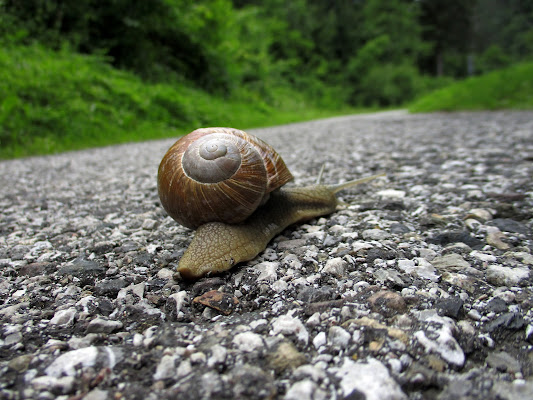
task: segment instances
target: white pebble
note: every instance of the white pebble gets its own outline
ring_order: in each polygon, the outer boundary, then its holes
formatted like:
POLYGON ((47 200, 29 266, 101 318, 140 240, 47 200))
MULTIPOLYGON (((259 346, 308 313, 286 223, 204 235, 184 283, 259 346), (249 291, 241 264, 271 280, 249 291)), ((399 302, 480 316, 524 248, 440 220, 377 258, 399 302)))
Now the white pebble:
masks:
POLYGON ((326 339, 326 333, 324 332, 319 332, 315 337, 313 340, 313 344, 316 349, 317 349, 325 345, 327 340, 326 339))
POLYGON ((328 331, 328 335, 327 337, 329 345, 333 347, 343 349, 347 348, 351 338, 351 336, 346 330, 339 326, 332 326, 328 331))
POLYGON ((366 362, 355 362, 349 358, 345 357, 342 366, 335 371, 335 375, 340 381, 340 386, 345 399, 355 394, 355 390, 363 394, 359 397, 369 400, 403 400, 407 398, 397 383, 390 375, 388 370, 380 361, 371 358, 366 362))
POLYGON ((53 325, 64 326, 68 326, 73 325, 76 314, 76 309, 73 307, 63 310, 56 311, 53 318, 49 321, 49 324, 53 325))
POLYGON ((347 262, 342 259, 343 258, 337 257, 327 261, 325 265, 322 267, 321 272, 325 274, 335 275, 333 276, 341 277, 345 275, 346 271, 347 262))
POLYGON ((303 343, 307 344, 309 339, 309 334, 305 327, 299 319, 287 314, 279 317, 273 320, 272 325, 272 330, 270 331, 270 335, 275 335, 279 334, 288 335, 293 334, 303 343))
POLYGON ((233 344, 240 350, 244 352, 251 352, 262 349, 264 345, 262 337, 258 334, 251 332, 243 332, 236 335, 233 339, 233 344))

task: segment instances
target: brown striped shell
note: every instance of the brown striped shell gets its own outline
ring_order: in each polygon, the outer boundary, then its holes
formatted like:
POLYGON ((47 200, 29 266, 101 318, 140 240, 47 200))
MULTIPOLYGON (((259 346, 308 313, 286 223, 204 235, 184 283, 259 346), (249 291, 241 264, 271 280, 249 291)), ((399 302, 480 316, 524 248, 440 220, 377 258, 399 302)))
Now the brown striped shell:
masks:
POLYGON ((285 184, 293 178, 282 159, 271 146, 259 139, 240 130, 229 128, 203 128, 196 130, 181 138, 167 151, 160 164, 158 174, 158 192, 163 207, 172 218, 186 227, 195 228, 207 222, 224 222, 230 224, 242 222, 254 212, 256 208, 267 200, 270 192, 285 184))

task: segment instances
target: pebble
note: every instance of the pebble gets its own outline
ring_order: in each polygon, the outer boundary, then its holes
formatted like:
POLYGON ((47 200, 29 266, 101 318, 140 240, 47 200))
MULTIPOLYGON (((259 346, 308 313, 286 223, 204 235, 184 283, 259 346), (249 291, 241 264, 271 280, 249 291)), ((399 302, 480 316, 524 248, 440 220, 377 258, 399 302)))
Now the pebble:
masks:
POLYGON ((275 335, 279 334, 286 335, 295 335, 297 339, 307 345, 309 338, 309 334, 307 330, 303 324, 298 318, 294 317, 288 314, 275 318, 272 322, 272 328, 269 335, 275 335))
POLYGON ((285 400, 325 400, 327 397, 325 392, 319 388, 317 386, 313 381, 306 379, 295 383, 291 386, 287 392, 284 397, 285 400))
POLYGON ((386 198, 397 199, 401 199, 405 197, 406 196, 406 192, 401 190, 387 189, 386 190, 382 190, 377 192, 376 194, 381 197, 386 198))
POLYGON ((343 398, 363 398, 367 400, 402 400, 407 399, 407 397, 395 380, 391 377, 387 368, 378 360, 371 358, 364 362, 355 362, 348 358, 344 358, 342 364, 334 373, 336 378, 340 380, 340 385, 342 392, 343 398))
POLYGON ((519 362, 516 358, 505 352, 494 352, 489 354, 486 358, 486 362, 490 367, 495 368, 499 371, 504 372, 508 372, 516 374, 521 372, 521 366, 519 362))
POLYGON ((374 240, 378 241, 385 240, 391 237, 390 233, 386 231, 379 229, 367 229, 362 232, 362 237, 366 240, 374 240))
POLYGON ((305 355, 299 352, 295 346, 291 342, 287 341, 283 341, 276 347, 275 351, 271 352, 268 356, 268 362, 271 367, 278 373, 285 371, 292 371, 306 362, 305 355))
POLYGON ((176 354, 170 354, 172 355, 167 354, 162 356, 158 364, 155 372, 153 375, 153 379, 157 381, 158 380, 162 380, 174 377, 176 376, 176 363, 179 359, 179 356, 176 354))
POLYGON ((96 388, 94 388, 83 397, 83 400, 107 400, 109 396, 107 391, 96 388))
POLYGON ((462 367, 465 361, 465 355, 462 349, 457 342, 453 335, 454 325, 451 319, 445 317, 441 317, 430 313, 426 316, 422 317, 422 320, 427 323, 426 327, 426 331, 418 331, 414 333, 414 337, 422 344, 428 353, 436 353, 445 361, 458 367, 462 367))
POLYGON ((259 282, 264 281, 272 283, 277 279, 277 271, 280 264, 279 262, 274 262, 266 261, 255 265, 254 269, 260 273, 256 280, 259 282))
POLYGON ((341 327, 339 326, 333 326, 329 328, 327 336, 327 341, 328 345, 335 348, 344 349, 348 348, 349 342, 350 344, 351 334, 341 327))
POLYGON ((390 317, 397 314, 402 314, 406 312, 407 308, 405 301, 402 296, 392 291, 382 290, 370 296, 368 300, 374 312, 378 312, 386 317, 390 317))
POLYGON ((61 355, 52 362, 45 370, 46 375, 57 378, 64 376, 75 376, 78 367, 87 368, 107 367, 111 369, 123 359, 123 352, 120 348, 106 347, 99 348, 99 347, 92 346, 85 348, 70 351, 61 355))
POLYGON ((495 285, 502 286, 514 286, 519 284, 524 281, 528 280, 530 275, 529 268, 525 266, 523 267, 510 268, 499 265, 488 265, 486 272, 487 280, 491 283, 495 285))
POLYGON ((261 336, 253 332, 241 332, 234 336, 232 343, 240 350, 246 352, 253 352, 257 350, 262 350, 264 346, 263 340, 261 336))
POLYGON ((507 250, 511 248, 511 246, 507 243, 504 241, 508 239, 507 238, 504 233, 497 231, 499 232, 489 232, 486 237, 486 240, 488 244, 500 250, 507 250))
POLYGON ((401 259, 397 261, 399 268, 406 273, 415 275, 421 278, 436 282, 441 277, 436 273, 437 271, 432 263, 423 258, 416 258, 412 260, 406 259, 401 259))
POLYGON ((50 325, 67 326, 69 326, 73 324, 77 312, 75 308, 71 306, 71 308, 56 311, 53 317, 49 322, 50 325))
POLYGON ((327 340, 326 333, 324 332, 319 332, 313 339, 313 341, 312 341, 315 348, 318 349, 326 344, 327 340))
POLYGON ((339 257, 328 260, 324 266, 320 270, 323 274, 327 274, 335 276, 340 277, 344 276, 346 272, 347 262, 339 257))
POLYGON ((86 331, 88 333, 111 333, 121 329, 123 326, 123 322, 119 321, 110 320, 98 317, 89 322, 86 331))
POLYGON ((440 257, 436 257, 430 262, 435 268, 444 270, 453 271, 461 271, 465 269, 470 267, 470 263, 469 263, 459 254, 451 253, 440 257))

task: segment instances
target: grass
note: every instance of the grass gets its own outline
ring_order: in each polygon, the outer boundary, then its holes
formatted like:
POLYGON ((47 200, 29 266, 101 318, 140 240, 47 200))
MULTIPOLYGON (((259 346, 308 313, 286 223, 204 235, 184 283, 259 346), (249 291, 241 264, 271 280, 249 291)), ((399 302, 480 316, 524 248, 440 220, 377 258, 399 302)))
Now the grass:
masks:
POLYGON ((178 82, 171 84, 151 84, 144 82, 134 74, 114 69, 103 58, 76 54, 66 51, 55 52, 35 45, 27 47, 0 47, 0 158, 10 158, 52 153, 118 143, 177 136, 202 126, 230 126, 243 129, 313 119, 355 112, 347 107, 324 109, 309 103, 302 94, 283 87, 272 89, 275 100, 268 103, 255 93, 242 91, 239 98, 226 98, 216 97, 178 82))
POLYGON ((465 110, 527 109, 533 109, 533 63, 521 63, 508 68, 491 72, 481 76, 466 79, 430 93, 416 100, 409 108, 410 112, 452 111, 465 110))

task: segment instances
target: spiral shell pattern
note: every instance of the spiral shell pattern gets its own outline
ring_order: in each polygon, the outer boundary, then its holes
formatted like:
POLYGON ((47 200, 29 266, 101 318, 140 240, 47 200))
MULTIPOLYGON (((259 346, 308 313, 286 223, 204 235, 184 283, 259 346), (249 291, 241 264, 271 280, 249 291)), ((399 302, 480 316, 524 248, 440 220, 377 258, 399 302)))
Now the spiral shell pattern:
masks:
POLYGON ((270 192, 283 185, 293 178, 282 159, 271 146, 259 139, 240 130, 229 128, 201 128, 181 138, 168 150, 160 164, 158 174, 158 190, 161 203, 169 215, 180 224, 190 228, 195 228, 207 222, 221 222, 235 224, 243 221, 254 212, 256 208, 266 201, 270 192))

